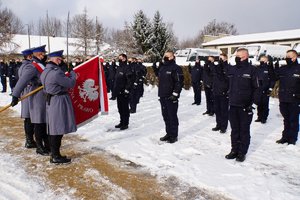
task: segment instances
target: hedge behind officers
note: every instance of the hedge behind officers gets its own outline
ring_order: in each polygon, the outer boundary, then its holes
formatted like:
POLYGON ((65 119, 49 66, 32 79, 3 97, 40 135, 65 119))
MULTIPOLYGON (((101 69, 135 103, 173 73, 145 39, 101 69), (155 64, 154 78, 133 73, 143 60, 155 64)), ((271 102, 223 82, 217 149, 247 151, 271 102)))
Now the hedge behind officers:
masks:
POLYGON ((164 141, 169 143, 173 143, 177 141, 178 133, 178 126, 179 124, 177 115, 178 107, 178 101, 183 85, 183 72, 181 68, 175 62, 174 52, 169 51, 164 54, 163 63, 159 68, 159 73, 158 71, 159 76, 158 95, 160 99, 162 114, 165 123, 166 131, 166 135, 159 140, 164 141))

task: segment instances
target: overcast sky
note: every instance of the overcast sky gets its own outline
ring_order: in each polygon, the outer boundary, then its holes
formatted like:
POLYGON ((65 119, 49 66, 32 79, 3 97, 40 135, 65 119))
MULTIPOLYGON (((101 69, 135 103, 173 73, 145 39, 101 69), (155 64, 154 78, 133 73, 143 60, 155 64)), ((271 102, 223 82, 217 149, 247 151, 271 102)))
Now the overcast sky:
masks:
POLYGON ((175 33, 180 40, 193 37, 211 20, 224 21, 234 23, 240 34, 284 30, 300 28, 300 0, 206 0, 127 0, 0 0, 2 3, 2 7, 8 7, 25 23, 29 23, 32 21, 36 21, 41 17, 45 17, 47 9, 49 17, 54 16, 66 21, 68 10, 72 16, 83 12, 85 6, 90 17, 98 17, 104 26, 110 28, 122 28, 125 20, 131 22, 134 15, 140 8, 146 13, 148 17, 152 18, 156 10, 160 10, 165 22, 172 22, 175 33))

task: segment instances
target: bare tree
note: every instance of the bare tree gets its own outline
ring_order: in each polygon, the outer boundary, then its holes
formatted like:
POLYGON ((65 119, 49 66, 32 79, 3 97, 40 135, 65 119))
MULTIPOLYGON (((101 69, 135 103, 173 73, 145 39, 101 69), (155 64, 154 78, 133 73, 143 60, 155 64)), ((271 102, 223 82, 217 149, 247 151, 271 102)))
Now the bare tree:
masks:
POLYGON ((97 17, 96 16, 95 30, 95 34, 96 50, 96 54, 98 54, 100 50, 100 47, 103 43, 104 33, 104 29, 102 24, 98 21, 97 17))
POLYGON ((47 19, 47 17, 43 18, 40 18, 38 22, 38 31, 40 35, 42 35, 47 36, 47 35, 55 37, 56 36, 63 36, 63 32, 62 30, 63 26, 61 20, 55 17, 48 18, 48 22, 47 19))
MULTIPOLYGON (((9 45, 13 38, 14 34, 21 32, 23 28, 22 22, 21 21, 10 9, 6 8, 1 8, 1 1, 0 3, 0 51, 2 51, 4 47, 6 47, 9 45)), ((10 50, 13 51, 17 46, 18 45, 14 44, 14 48, 10 47, 10 50)))
POLYGON ((92 53, 93 51, 87 52, 92 49, 93 40, 95 31, 94 30, 94 25, 93 20, 88 17, 87 13, 87 9, 85 8, 83 12, 83 14, 78 14, 74 16, 71 22, 71 36, 77 38, 77 42, 73 44, 72 45, 76 46, 79 54, 84 54, 85 57, 89 54, 87 53, 92 53), (82 52, 80 52, 80 48, 82 48, 85 50, 82 52))

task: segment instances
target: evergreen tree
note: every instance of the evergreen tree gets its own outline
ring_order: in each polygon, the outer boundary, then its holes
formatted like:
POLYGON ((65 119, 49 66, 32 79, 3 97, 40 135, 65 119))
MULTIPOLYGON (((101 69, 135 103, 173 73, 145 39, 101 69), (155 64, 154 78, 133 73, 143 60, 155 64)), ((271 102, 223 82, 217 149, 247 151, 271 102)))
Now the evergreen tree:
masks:
POLYGON ((151 25, 150 21, 147 17, 142 10, 138 11, 134 16, 134 20, 131 26, 132 31, 135 44, 139 53, 144 54, 150 49, 151 45, 150 45, 151 25))
POLYGON ((157 11, 154 16, 153 20, 152 29, 150 37, 151 47, 148 51, 147 53, 151 59, 153 61, 157 61, 161 59, 166 51, 167 50, 169 49, 169 45, 171 40, 172 34, 172 33, 168 31, 168 28, 166 24, 164 23, 159 11, 157 11))

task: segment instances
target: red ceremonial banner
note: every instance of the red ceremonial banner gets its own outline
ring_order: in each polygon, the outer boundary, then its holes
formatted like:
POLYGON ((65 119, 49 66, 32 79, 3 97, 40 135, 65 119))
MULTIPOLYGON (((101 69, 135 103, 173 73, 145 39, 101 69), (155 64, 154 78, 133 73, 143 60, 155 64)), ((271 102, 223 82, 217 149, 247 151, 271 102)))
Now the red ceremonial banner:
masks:
MULTIPOLYGON (((71 97, 75 115, 76 123, 79 126, 88 120, 92 119, 93 117, 97 116, 100 110, 100 94, 104 95, 103 86, 100 87, 100 81, 102 81, 102 77, 100 72, 99 57, 97 56, 76 67, 74 70, 76 74, 76 84, 74 88, 69 91, 70 97, 71 97)), ((104 98, 101 98, 102 100, 107 102, 108 100, 104 98)))

